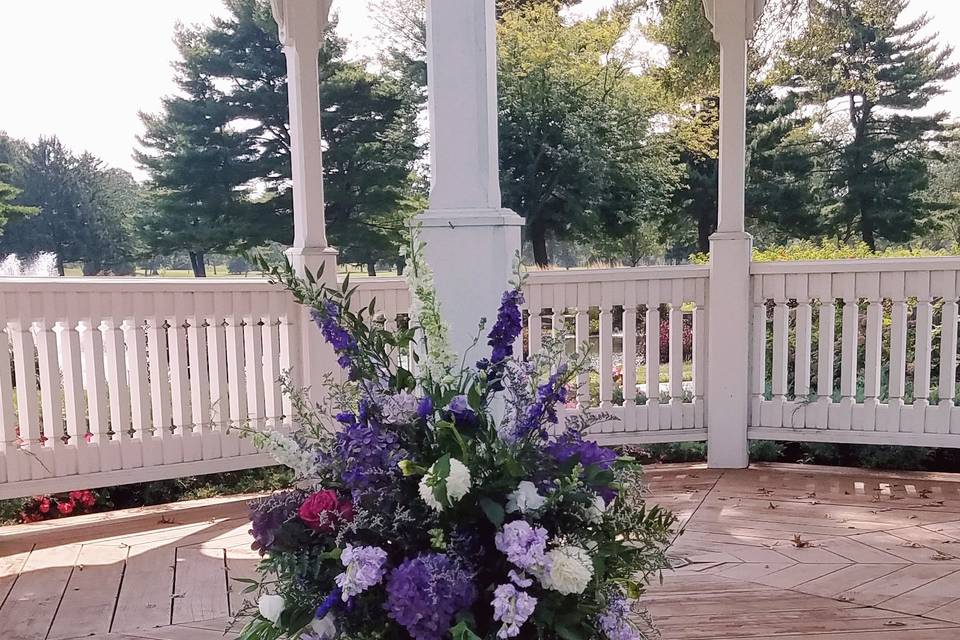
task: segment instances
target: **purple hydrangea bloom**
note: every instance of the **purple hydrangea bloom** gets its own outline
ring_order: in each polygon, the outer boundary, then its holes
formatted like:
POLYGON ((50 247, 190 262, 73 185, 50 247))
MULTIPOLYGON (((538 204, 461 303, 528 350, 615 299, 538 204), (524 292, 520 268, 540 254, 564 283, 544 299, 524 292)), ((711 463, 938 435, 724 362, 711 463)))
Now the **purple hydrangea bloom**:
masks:
POLYGON ((335 578, 335 582, 342 591, 342 598, 344 602, 355 596, 380 583, 384 575, 387 553, 383 549, 373 546, 355 546, 347 544, 341 555, 341 561, 346 570, 335 578))
POLYGON ((605 470, 610 469, 618 456, 614 450, 602 447, 592 440, 585 440, 580 432, 576 430, 568 430, 547 447, 547 453, 561 464, 574 457, 585 467, 593 465, 605 470))
POLYGON ((345 425, 343 429, 337 433, 334 456, 343 467, 341 479, 351 490, 355 491, 381 485, 395 478, 399 472, 397 465, 405 454, 400 446, 397 435, 374 422, 357 421, 347 422, 340 421, 345 425))
POLYGON ((607 607, 597 617, 597 623, 607 640, 640 640, 641 636, 639 632, 629 621, 629 607, 625 597, 621 594, 617 594, 609 600, 607 607))
POLYGON ((496 321, 488 336, 488 344, 492 349, 490 363, 494 365, 513 355, 514 345, 522 330, 522 317, 520 306, 524 301, 521 290, 514 289, 503 293, 496 321))
POLYGON ((477 591, 472 581, 474 577, 461 561, 448 555, 433 553, 406 560, 391 573, 387 583, 387 598, 385 606, 389 616, 406 630, 414 640, 439 640, 446 636, 456 613, 471 607, 477 596, 477 591))
POLYGON ((252 547, 262 555, 269 551, 274 542, 276 534, 282 525, 296 516, 299 508, 306 496, 304 492, 297 490, 288 490, 275 493, 269 496, 251 501, 249 506, 251 525, 250 533, 254 539, 252 547))
POLYGON ((519 591, 513 584, 500 584, 494 591, 494 598, 492 602, 494 620, 502 623, 496 637, 503 639, 514 637, 520 634, 520 628, 529 618, 533 614, 538 600, 523 591, 519 591))
POLYGON ((507 556, 508 561, 522 570, 531 571, 544 568, 546 560, 545 556, 548 533, 543 527, 533 527, 527 522, 523 520, 517 520, 504 525, 501 531, 495 535, 495 547, 507 556))

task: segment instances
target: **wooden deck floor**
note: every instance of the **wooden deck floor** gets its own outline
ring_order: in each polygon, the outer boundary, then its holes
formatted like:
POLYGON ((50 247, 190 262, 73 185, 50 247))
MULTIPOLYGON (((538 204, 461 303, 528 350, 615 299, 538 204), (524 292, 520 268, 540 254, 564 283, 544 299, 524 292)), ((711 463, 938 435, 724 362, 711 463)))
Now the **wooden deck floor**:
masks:
MULTIPOLYGON (((664 640, 719 640, 781 638, 788 640, 916 640, 960 638, 960 477, 879 473, 781 465, 726 472, 711 471, 696 465, 652 467, 647 472, 655 500, 681 515, 683 530, 671 552, 677 566, 643 600, 664 640)), ((244 503, 238 500, 217 500, 194 505, 180 505, 0 529, 0 636, 5 640, 64 640, 83 637, 98 640, 211 640, 224 637, 223 630, 243 598, 231 585, 231 578, 252 575, 258 556, 250 551, 244 503)))

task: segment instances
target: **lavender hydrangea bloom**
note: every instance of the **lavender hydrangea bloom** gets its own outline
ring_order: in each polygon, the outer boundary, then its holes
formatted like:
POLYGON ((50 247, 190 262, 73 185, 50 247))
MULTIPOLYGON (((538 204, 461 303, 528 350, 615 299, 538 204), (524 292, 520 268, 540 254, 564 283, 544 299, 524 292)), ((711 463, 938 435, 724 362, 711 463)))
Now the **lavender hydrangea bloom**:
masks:
POLYGON ((520 569, 527 571, 537 571, 544 567, 546 560, 545 555, 548 533, 543 527, 533 527, 527 522, 523 520, 517 520, 504 525, 501 531, 495 535, 495 547, 507 556, 508 561, 520 569))
POLYGON ((621 594, 617 594, 609 600, 607 607, 597 617, 597 623, 607 640, 640 640, 641 636, 639 632, 629 621, 629 607, 625 597, 621 594))
POLYGON ((252 548, 258 551, 263 556, 272 547, 277 532, 283 524, 295 517, 306 496, 304 492, 297 490, 289 490, 275 493, 267 497, 249 502, 251 526, 250 533, 254 539, 252 548))
POLYGON ((477 591, 472 581, 474 576, 459 560, 448 555, 433 553, 406 560, 391 573, 387 585, 387 598, 385 606, 389 616, 406 630, 414 640, 439 640, 446 636, 456 613, 470 607, 477 597, 477 591))
POLYGON ((397 465, 405 456, 396 434, 383 428, 373 421, 366 422, 355 419, 348 421, 340 420, 344 427, 337 435, 334 454, 338 461, 343 465, 342 480, 353 492, 380 485, 395 478, 399 473, 397 465))
POLYGON ((373 546, 355 546, 347 544, 341 555, 341 561, 346 570, 335 578, 335 582, 342 591, 342 598, 344 602, 355 596, 380 583, 383 577, 387 554, 383 549, 373 546))
POLYGON ((400 425, 409 423, 415 419, 418 415, 418 399, 413 395, 406 391, 400 391, 399 393, 385 397, 382 404, 382 414, 384 422, 388 424, 400 425))
POLYGON ((497 319, 488 336, 488 344, 492 349, 490 363, 494 365, 513 355, 514 344, 522 331, 522 317, 520 306, 524 300, 521 290, 514 289, 504 292, 498 312, 497 319))
POLYGON ((533 613, 537 603, 537 599, 522 591, 517 590, 513 584, 500 584, 494 591, 494 598, 492 602, 494 620, 503 623, 497 633, 498 638, 505 639, 519 635, 521 626, 526 622, 533 613))

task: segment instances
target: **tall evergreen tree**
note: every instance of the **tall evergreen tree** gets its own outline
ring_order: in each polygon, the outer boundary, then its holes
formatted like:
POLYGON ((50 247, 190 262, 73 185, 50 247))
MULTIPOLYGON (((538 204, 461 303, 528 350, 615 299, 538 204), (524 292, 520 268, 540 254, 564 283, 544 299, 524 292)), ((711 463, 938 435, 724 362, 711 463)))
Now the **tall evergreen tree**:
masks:
POLYGON ((3 235, 3 230, 7 223, 13 220, 23 217, 35 214, 38 209, 15 203, 22 190, 4 181, 13 173, 13 168, 8 164, 0 163, 0 235, 3 235))
MULTIPOLYGON (((148 224, 147 244, 157 253, 179 248, 194 251, 224 251, 274 241, 289 243, 292 233, 290 168, 286 66, 269 5, 265 0, 226 0, 229 16, 215 19, 210 27, 180 28, 177 43, 182 60, 177 64, 177 80, 185 96, 168 98, 160 115, 143 116, 148 129, 142 161, 150 170, 158 190, 158 207, 162 213, 148 224), (184 216, 204 228, 196 235, 182 233, 184 216)), ((320 56, 321 76, 322 134, 325 145, 324 175, 328 232, 331 243, 341 248, 342 260, 370 264, 396 255, 403 225, 396 222, 409 198, 411 177, 416 151, 413 136, 401 136, 416 115, 402 98, 399 84, 343 60, 344 44, 330 33, 320 56)))
POLYGON ((933 97, 943 93, 943 83, 957 75, 958 66, 950 62, 951 48, 938 46, 934 35, 922 35, 930 21, 925 15, 903 24, 900 19, 908 0, 810 0, 808 22, 802 34, 788 42, 778 68, 779 78, 795 88, 801 103, 818 107, 823 148, 816 171, 822 176, 827 204, 823 208, 824 224, 842 239, 860 238, 874 249, 880 239, 896 242, 910 240, 933 209, 922 193, 928 184, 928 160, 939 156, 935 146, 947 130, 947 112, 931 113, 924 111, 933 97))

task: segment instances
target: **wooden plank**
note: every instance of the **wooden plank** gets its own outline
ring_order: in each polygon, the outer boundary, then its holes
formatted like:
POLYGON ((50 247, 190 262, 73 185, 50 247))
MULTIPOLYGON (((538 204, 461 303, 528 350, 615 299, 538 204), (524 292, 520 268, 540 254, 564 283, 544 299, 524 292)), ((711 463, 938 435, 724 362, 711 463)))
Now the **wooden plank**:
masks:
POLYGON ((223 549, 180 548, 177 552, 176 561, 176 572, 172 620, 174 624, 179 624, 229 616, 226 567, 223 549))
POLYGON ((115 545, 85 545, 80 549, 75 568, 68 583, 55 619, 49 633, 48 640, 57 640, 82 636, 108 633, 123 574, 124 565, 128 550, 127 546, 115 545))
POLYGON ((8 596, 0 609, 0 625, 4 640, 35 640, 45 637, 53 620, 74 566, 80 546, 75 544, 44 549, 30 554, 8 596))
POLYGON ((226 560, 228 581, 227 586, 229 598, 230 615, 235 615, 243 608, 245 600, 254 602, 257 594, 243 594, 244 589, 248 585, 236 581, 236 579, 249 579, 260 580, 260 576, 256 570, 260 562, 260 557, 258 553, 249 548, 249 543, 243 547, 230 548, 226 550, 226 560))
POLYGON ((112 628, 112 632, 129 632, 169 625, 171 621, 171 600, 173 592, 173 585, 175 558, 175 546, 161 544, 156 546, 145 546, 131 549, 127 561, 124 575, 117 601, 117 605, 112 628))

